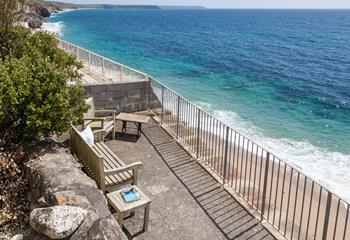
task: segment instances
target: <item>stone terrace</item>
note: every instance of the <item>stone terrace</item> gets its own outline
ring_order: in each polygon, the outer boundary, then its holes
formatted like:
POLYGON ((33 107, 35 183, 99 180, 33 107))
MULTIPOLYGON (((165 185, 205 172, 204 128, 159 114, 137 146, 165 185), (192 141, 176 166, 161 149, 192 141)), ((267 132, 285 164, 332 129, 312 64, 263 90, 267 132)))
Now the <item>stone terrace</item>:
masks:
POLYGON ((203 168, 177 143, 171 138, 172 137, 152 120, 143 127, 143 133, 138 140, 134 134, 135 130, 130 128, 125 135, 117 134, 117 140, 107 140, 106 144, 126 163, 141 161, 145 164, 145 168, 141 170, 138 185, 153 201, 151 206, 149 230, 145 233, 141 232, 143 212, 137 212, 135 217, 125 220, 125 226, 123 230, 130 239, 180 239, 206 239, 210 240, 217 239, 276 239, 251 215, 203 168))

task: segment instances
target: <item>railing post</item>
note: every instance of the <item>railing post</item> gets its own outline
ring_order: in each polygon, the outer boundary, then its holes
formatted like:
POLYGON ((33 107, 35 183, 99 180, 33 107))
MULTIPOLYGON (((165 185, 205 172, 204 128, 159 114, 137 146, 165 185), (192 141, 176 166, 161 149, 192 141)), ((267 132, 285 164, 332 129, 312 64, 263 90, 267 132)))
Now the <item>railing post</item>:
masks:
POLYGON ((268 151, 266 157, 265 169, 264 180, 263 187, 262 202, 261 217, 260 221, 262 221, 264 217, 265 209, 266 200, 267 186, 268 176, 269 166, 269 162, 270 154, 268 151))
POLYGON ((323 231, 322 240, 326 240, 327 238, 328 228, 330 216, 330 212, 332 200, 332 193, 330 192, 328 192, 326 207, 324 222, 324 223, 323 231))
POLYGON ((177 116, 176 131, 176 135, 178 139, 179 137, 179 121, 180 115, 179 117, 180 111, 180 96, 178 96, 177 99, 177 116))
POLYGON ((197 160, 199 157, 199 148, 200 132, 200 125, 201 111, 202 110, 198 109, 197 120, 197 137, 196 150, 197 160))
POLYGON ((163 124, 164 116, 164 87, 162 84, 161 89, 161 124, 163 124))
POLYGON ((123 77, 123 68, 124 67, 120 66, 120 81, 122 81, 123 77))
POLYGON ((78 60, 80 60, 79 57, 79 48, 77 46, 76 51, 76 56, 78 60))
POLYGON ((228 158, 228 154, 229 138, 229 133, 230 129, 227 125, 226 129, 226 133, 225 146, 224 165, 223 179, 223 183, 224 185, 227 179, 227 172, 228 158))
POLYGON ((90 70, 91 68, 91 54, 92 53, 88 52, 88 66, 90 70))
POLYGON ((102 58, 102 76, 105 77, 105 67, 104 58, 102 58))

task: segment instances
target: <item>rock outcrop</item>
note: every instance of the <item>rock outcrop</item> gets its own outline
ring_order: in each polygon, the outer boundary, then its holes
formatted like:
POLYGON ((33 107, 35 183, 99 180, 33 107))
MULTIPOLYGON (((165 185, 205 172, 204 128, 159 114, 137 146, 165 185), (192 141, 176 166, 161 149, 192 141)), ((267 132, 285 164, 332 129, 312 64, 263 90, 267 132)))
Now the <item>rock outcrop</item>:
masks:
MULTIPOLYGON (((85 213, 82 219, 82 212, 79 217, 67 215, 71 219, 75 219, 71 229, 63 232, 67 235, 64 239, 74 240, 93 239, 127 240, 119 225, 109 211, 106 200, 103 194, 97 187, 94 181, 87 176, 80 168, 80 164, 69 154, 67 149, 56 143, 51 143, 41 150, 39 159, 29 163, 27 173, 29 177, 29 182, 31 190, 31 194, 30 198, 33 211, 31 215, 31 226, 37 231, 32 231, 29 236, 24 236, 24 239, 59 239, 52 237, 64 236, 55 233, 53 236, 51 231, 44 230, 55 224, 50 223, 51 219, 46 217, 53 214, 52 209, 61 209, 63 216, 64 212, 61 207, 65 207, 82 209, 85 213), (94 236, 105 236, 102 238, 98 238, 94 236)), ((67 226, 61 225, 62 230, 67 226)), ((54 214, 56 217, 60 214, 54 214)), ((53 229, 53 227, 48 228, 53 229)))
POLYGON ((46 6, 39 2, 37 2, 25 7, 24 11, 25 15, 24 22, 26 22, 30 28, 34 29, 39 28, 42 26, 43 22, 46 22, 45 18, 50 17, 52 13, 55 13, 63 10, 58 7, 52 6, 46 6))

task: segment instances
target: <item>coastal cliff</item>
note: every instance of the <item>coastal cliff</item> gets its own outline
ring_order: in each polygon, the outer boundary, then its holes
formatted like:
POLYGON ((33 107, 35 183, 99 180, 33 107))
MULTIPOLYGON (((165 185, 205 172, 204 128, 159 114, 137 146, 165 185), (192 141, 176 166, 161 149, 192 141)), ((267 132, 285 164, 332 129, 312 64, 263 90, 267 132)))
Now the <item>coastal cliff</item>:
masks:
POLYGON ((23 21, 27 23, 29 28, 35 29, 36 28, 40 28, 45 20, 46 22, 45 18, 50 17, 52 13, 55 13, 60 11, 63 10, 61 7, 50 4, 42 3, 44 2, 35 2, 30 5, 26 6, 24 9, 25 17, 23 21))

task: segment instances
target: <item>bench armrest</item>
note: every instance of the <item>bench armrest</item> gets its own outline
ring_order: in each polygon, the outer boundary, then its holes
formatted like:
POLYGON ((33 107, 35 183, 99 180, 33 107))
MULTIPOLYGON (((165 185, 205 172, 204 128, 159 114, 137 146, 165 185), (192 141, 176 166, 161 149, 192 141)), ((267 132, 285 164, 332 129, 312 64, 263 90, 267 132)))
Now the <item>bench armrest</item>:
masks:
POLYGON ((83 128, 84 130, 86 126, 91 123, 97 121, 101 122, 101 128, 104 128, 104 124, 105 118, 95 117, 91 118, 84 118, 83 121, 83 128))
POLYGON ((82 120, 87 121, 103 121, 106 119, 102 117, 94 117, 92 118, 85 118, 82 120))
POLYGON ((128 171, 133 170, 137 170, 143 167, 145 165, 141 162, 136 162, 131 164, 130 164, 126 166, 116 169, 112 169, 104 171, 105 176, 107 176, 117 174, 128 171))
POLYGON ((112 113, 116 114, 116 110, 95 110, 95 113, 111 113, 114 114, 112 113))

